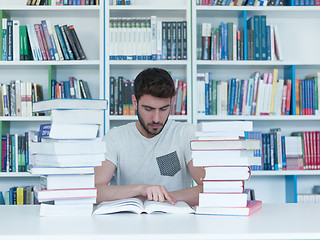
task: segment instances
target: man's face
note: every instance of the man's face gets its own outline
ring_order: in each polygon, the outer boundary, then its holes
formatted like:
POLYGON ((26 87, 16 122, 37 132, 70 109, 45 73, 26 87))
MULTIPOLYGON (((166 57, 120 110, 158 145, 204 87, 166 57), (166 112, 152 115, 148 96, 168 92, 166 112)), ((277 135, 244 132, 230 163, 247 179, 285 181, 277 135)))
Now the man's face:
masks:
POLYGON ((143 95, 138 103, 133 95, 133 101, 134 105, 137 110, 139 122, 137 123, 137 127, 141 134, 147 138, 151 138, 160 133, 165 125, 167 121, 169 115, 170 109, 170 98, 160 98, 149 95, 143 95))

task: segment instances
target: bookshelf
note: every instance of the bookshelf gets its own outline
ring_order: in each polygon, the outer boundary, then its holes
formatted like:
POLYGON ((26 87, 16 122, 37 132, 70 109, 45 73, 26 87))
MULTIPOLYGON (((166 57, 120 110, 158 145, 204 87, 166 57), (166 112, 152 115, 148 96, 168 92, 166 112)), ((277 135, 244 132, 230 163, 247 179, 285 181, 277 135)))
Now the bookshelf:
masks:
MULTIPOLYGON (((5 12, 10 18, 20 20, 21 25, 41 23, 41 20, 46 19, 53 25, 57 24, 62 25, 66 24, 69 25, 73 24, 87 58, 83 60, 43 61, 35 61, 31 60, 25 61, 0 61, 1 83, 8 83, 13 79, 40 84, 43 87, 44 99, 48 99, 51 79, 55 79, 59 81, 67 81, 70 76, 87 81, 93 98, 104 99, 104 57, 103 53, 104 45, 104 1, 100 1, 100 5, 88 6, 26 6, 26 0, 7 1, 0 0, 0 10, 5 12)), ((38 116, 26 117, 10 116, 8 117, 0 117, 0 121, 9 127, 8 132, 21 134, 30 130, 38 130, 40 124, 50 122, 50 116, 38 116)), ((0 172, 0 189, 3 193, 13 186, 23 186, 32 185, 39 182, 39 177, 35 177, 26 172, 0 172)))
MULTIPOLYGON (((287 79, 288 78, 293 79, 297 78, 304 79, 306 75, 318 72, 320 64, 319 58, 316 56, 320 51, 320 46, 314 40, 320 36, 320 32, 316 28, 320 21, 319 14, 320 9, 316 7, 306 6, 257 7, 253 6, 238 6, 234 7, 226 6, 197 6, 195 1, 192 2, 192 25, 193 57, 192 61, 193 71, 193 99, 198 99, 199 90, 196 83, 197 73, 212 72, 213 79, 217 80, 228 81, 234 77, 242 79, 248 79, 254 72, 258 71, 262 73, 267 72, 272 72, 274 68, 278 69, 279 78, 287 79), (218 27, 221 21, 234 23, 241 27, 246 26, 246 20, 254 15, 266 15, 267 19, 267 24, 277 25, 279 30, 283 56, 283 60, 222 60, 218 61, 210 60, 201 60, 201 24, 205 22, 211 23, 214 28, 218 27)), ((312 186, 316 184, 319 180, 319 170, 303 170, 301 171, 254 171, 251 179, 246 186, 255 189, 256 197, 264 202, 297 202, 297 193, 311 193, 312 186)), ((193 100, 193 122, 195 124, 201 121, 216 121, 249 120, 254 122, 254 130, 265 132, 269 132, 270 128, 281 128, 282 135, 288 135, 294 131, 319 131, 319 115, 252 116, 240 115, 208 115, 198 114, 198 108, 197 101, 193 100)))
MULTIPOLYGON (((186 0, 168 1, 170 0, 160 1, 153 1, 135 0, 134 5, 126 6, 115 6, 105 5, 105 16, 106 22, 105 41, 105 95, 106 99, 110 99, 110 77, 114 77, 117 78, 121 76, 128 80, 133 80, 141 70, 151 67, 158 67, 163 68, 172 73, 173 80, 174 79, 182 80, 187 83, 187 115, 173 115, 169 117, 179 121, 184 121, 191 122, 191 100, 191 86, 192 84, 191 77, 191 8, 190 1, 186 0), (110 51, 110 30, 109 21, 113 19, 148 19, 152 16, 156 16, 157 21, 187 21, 187 60, 110 60, 110 55, 113 55, 110 51)), ((109 111, 106 114, 106 129, 125 124, 137 120, 137 116, 111 115, 109 111)))

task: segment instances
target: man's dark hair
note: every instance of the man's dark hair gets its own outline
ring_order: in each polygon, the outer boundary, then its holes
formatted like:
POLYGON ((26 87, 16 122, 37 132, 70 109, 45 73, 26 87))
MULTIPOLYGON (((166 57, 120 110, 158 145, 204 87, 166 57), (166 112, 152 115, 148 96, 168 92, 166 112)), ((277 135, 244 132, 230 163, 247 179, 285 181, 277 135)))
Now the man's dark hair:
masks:
POLYGON ((144 94, 149 94, 155 97, 164 98, 172 98, 175 94, 175 88, 173 80, 171 76, 166 70, 158 68, 148 68, 139 73, 135 79, 134 84, 134 91, 137 102, 144 94))

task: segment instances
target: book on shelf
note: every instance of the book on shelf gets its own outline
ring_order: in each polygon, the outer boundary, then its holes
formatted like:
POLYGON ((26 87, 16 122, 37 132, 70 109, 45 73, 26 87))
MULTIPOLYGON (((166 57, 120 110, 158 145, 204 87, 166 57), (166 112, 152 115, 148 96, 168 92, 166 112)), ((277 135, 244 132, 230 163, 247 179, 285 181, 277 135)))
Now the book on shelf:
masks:
POLYGON ((219 215, 238 216, 249 216, 257 211, 262 208, 262 201, 256 200, 250 200, 245 207, 202 207, 196 206, 195 209, 195 214, 200 214, 219 215))
POLYGON ((205 170, 205 176, 202 180, 245 180, 245 181, 249 179, 251 175, 251 168, 248 166, 235 166, 237 167, 229 166, 216 166, 218 167, 213 166, 209 166, 204 168, 205 170))
POLYGON ((150 214, 151 213, 159 212, 179 214, 187 214, 194 213, 194 211, 186 202, 179 201, 174 205, 172 205, 168 202, 158 202, 145 200, 144 202, 137 198, 127 198, 129 199, 116 200, 103 202, 98 205, 97 206, 93 213, 95 215, 108 214, 112 213, 125 212, 130 212, 139 214, 146 213, 150 214))
POLYGON ((199 150, 251 150, 260 149, 260 142, 259 140, 247 139, 240 139, 238 140, 192 140, 190 143, 190 149, 194 151, 199 150))
POLYGON ((97 189, 95 188, 90 188, 70 189, 59 189, 47 190, 42 188, 40 184, 38 184, 34 186, 34 190, 36 197, 37 198, 39 202, 43 202, 50 201, 58 199, 66 199, 83 198, 87 198, 96 197, 97 195, 97 189))
POLYGON ((76 174, 94 174, 94 168, 92 167, 83 166, 72 167, 66 166, 68 167, 51 167, 47 165, 45 165, 42 167, 33 166, 33 164, 30 164, 28 168, 28 172, 33 175, 58 175, 69 174, 67 175, 76 174))
POLYGON ((34 103, 33 104, 33 111, 36 112, 49 111, 53 109, 88 109, 103 110, 107 109, 107 100, 97 99, 50 99, 48 100, 39 101, 34 103))
POLYGON ((65 139, 93 139, 97 137, 99 129, 99 125, 97 124, 83 124, 63 123, 59 123, 51 122, 53 123, 45 124, 40 124, 39 137, 42 138, 65 139))
POLYGON ((44 188, 48 190, 59 189, 69 189, 90 188, 94 188, 94 181, 95 175, 93 174, 74 174, 70 175, 65 174, 63 175, 53 175, 41 176, 40 179, 40 183, 44 188))

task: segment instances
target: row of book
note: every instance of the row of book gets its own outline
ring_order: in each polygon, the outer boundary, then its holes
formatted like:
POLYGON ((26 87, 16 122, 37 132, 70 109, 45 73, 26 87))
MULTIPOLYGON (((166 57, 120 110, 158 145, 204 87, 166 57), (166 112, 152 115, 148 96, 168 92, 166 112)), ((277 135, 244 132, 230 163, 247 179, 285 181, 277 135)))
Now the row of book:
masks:
POLYGON ((300 203, 320 203, 320 187, 319 185, 315 185, 314 187, 313 185, 312 193, 305 194, 299 193, 301 194, 297 194, 297 202, 300 203))
POLYGON ((289 1, 285 0, 197 0, 197 5, 201 5, 218 6, 279 6, 288 5, 289 3, 289 1))
POLYGON ((290 78, 286 80, 278 78, 278 69, 274 69, 273 72, 264 73, 256 72, 248 79, 233 78, 229 81, 224 81, 214 80, 211 72, 201 73, 197 73, 197 85, 198 97, 197 102, 198 114, 203 115, 278 115, 315 115, 319 114, 319 93, 318 89, 319 81, 318 74, 312 74, 307 76, 303 80, 296 78, 294 83, 290 78))
POLYGON ((13 134, 7 133, 9 134, 2 135, 1 142, 1 172, 26 172, 30 157, 29 154, 29 147, 31 139, 37 139, 37 135, 35 131, 28 131, 24 135, 18 134, 13 134))
POLYGON ((266 15, 255 15, 248 19, 247 24, 248 28, 244 30, 238 28, 237 24, 230 22, 227 23, 223 22, 216 28, 212 27, 210 23, 202 23, 201 57, 202 60, 283 60, 279 32, 277 25, 266 25, 266 15))
POLYGON ((110 18, 110 37, 109 42, 110 60, 183 60, 187 59, 187 21, 158 21, 156 16, 152 16, 149 18, 110 18))
POLYGON ((86 59, 86 56, 73 25, 56 25, 52 26, 48 20, 43 20, 38 24, 32 24, 22 25, 19 20, 11 20, 8 18, 2 17, 2 43, 0 47, 2 56, 1 60, 8 61, 31 60, 39 61, 46 60, 81 60, 86 59))
MULTIPOLYGON (((131 96, 134 95, 134 80, 129 80, 121 76, 117 77, 111 76, 110 79, 110 115, 136 115, 135 109, 133 105, 131 96)), ((187 115, 187 84, 184 80, 173 79, 176 89, 176 93, 175 97, 171 100, 170 115, 187 115)))
POLYGON ((99 0, 27 0, 26 5, 35 6, 43 5, 48 6, 54 5, 58 6, 75 5, 99 5, 99 0))
POLYGON ((51 80, 51 99, 58 98, 73 98, 88 99, 92 99, 92 97, 89 86, 87 81, 70 76, 68 81, 60 81, 60 82, 54 79, 51 80))
POLYGON ((32 109, 32 103, 38 101, 43 100, 43 89, 41 85, 34 83, 29 82, 25 82, 18 80, 11 80, 9 84, 1 84, 0 93, 0 116, 33 116, 32 109))
POLYGON ((109 5, 133 5, 133 0, 109 0, 109 5))
POLYGON ((34 195, 33 186, 21 186, 17 187, 13 187, 9 188, 9 190, 4 192, 0 192, 0 205, 31 205, 38 204, 38 202, 34 195))
POLYGON ((261 148, 259 140, 249 139, 241 139, 242 131, 253 131, 253 123, 249 121, 238 122, 236 121, 228 122, 202 122, 197 125, 196 139, 190 142, 190 147, 192 151, 193 165, 199 167, 203 167, 205 171, 205 175, 203 179, 203 190, 199 195, 199 204, 195 210, 195 214, 244 215, 249 215, 261 208, 262 202, 251 199, 249 192, 245 188, 245 182, 248 181, 251 175, 251 169, 250 165, 255 164, 261 164, 260 158, 253 156, 253 151, 261 148))

